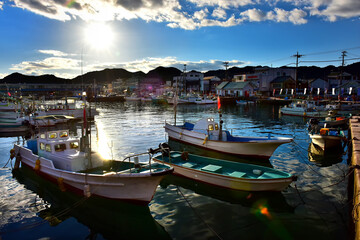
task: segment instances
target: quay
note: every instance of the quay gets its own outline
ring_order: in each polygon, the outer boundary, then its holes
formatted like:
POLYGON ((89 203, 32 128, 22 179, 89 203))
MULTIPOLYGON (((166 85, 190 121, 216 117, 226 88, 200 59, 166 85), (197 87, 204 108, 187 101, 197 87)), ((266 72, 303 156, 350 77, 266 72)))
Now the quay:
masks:
MULTIPOLYGON (((354 223, 354 229, 355 233, 354 239, 360 239, 360 116, 353 116, 350 120, 349 124, 349 128, 351 139, 352 149, 351 156, 351 164, 350 168, 354 168, 353 181, 353 204, 352 219, 354 223)), ((348 189, 351 191, 351 185, 348 189)), ((351 197, 351 192, 350 194, 351 197)))

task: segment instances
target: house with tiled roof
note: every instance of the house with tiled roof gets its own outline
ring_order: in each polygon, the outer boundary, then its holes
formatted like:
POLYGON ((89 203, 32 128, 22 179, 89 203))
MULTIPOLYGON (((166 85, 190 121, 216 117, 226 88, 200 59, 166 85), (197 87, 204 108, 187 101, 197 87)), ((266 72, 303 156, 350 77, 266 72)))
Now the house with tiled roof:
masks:
POLYGON ((224 96, 239 97, 246 96, 250 96, 254 95, 254 90, 256 86, 250 82, 231 82, 225 81, 220 84, 216 87, 217 95, 224 96))
POLYGON ((295 80, 290 76, 281 76, 277 77, 273 80, 270 83, 271 88, 272 90, 287 89, 295 89, 295 80))

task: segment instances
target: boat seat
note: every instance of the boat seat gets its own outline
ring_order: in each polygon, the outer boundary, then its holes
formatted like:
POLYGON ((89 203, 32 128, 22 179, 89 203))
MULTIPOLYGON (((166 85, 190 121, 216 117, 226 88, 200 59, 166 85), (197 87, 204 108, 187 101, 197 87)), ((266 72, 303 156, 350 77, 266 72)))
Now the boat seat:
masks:
POLYGON ((193 168, 196 164, 197 165, 196 163, 186 162, 187 163, 183 163, 181 166, 189 168, 193 168))
POLYGON ((204 167, 200 169, 202 170, 212 172, 219 172, 222 168, 221 166, 209 164, 210 165, 208 165, 204 167))
POLYGON ((229 176, 241 178, 242 177, 247 174, 245 172, 235 171, 230 174, 229 175, 229 176))
POLYGON ((264 172, 263 174, 258 177, 258 179, 269 179, 278 178, 280 177, 279 174, 267 172, 264 172))

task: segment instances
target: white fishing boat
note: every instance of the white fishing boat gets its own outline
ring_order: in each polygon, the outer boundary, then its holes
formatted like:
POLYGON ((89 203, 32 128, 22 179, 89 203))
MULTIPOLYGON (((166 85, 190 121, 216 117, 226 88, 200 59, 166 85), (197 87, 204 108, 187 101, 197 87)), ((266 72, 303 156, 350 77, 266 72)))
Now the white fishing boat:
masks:
POLYGON ((190 154, 186 152, 168 152, 164 151, 163 154, 153 157, 154 161, 170 165, 174 168, 174 174, 178 175, 198 181, 217 186, 234 190, 255 191, 283 191, 290 183, 296 179, 295 177, 288 173, 271 168, 255 165, 236 162, 228 161, 206 157, 190 154))
MULTIPOLYGON (((64 104, 60 103, 54 104, 43 104, 39 106, 37 110, 34 114, 37 116, 56 115, 62 115, 71 116, 77 119, 83 119, 84 117, 84 103, 76 105, 75 101, 74 103, 70 103, 64 104)), ((86 107, 85 113, 87 118, 91 117, 92 118, 96 115, 98 115, 98 111, 95 109, 91 108, 90 111, 88 107, 86 107)))
POLYGON ((11 150, 13 156, 16 156, 16 165, 22 164, 26 165, 35 171, 40 175, 52 181, 57 182, 61 189, 73 191, 81 194, 85 196, 95 195, 107 198, 128 201, 143 204, 148 204, 154 196, 157 186, 165 175, 172 173, 173 169, 163 164, 155 163, 151 162, 151 154, 145 153, 149 155, 149 160, 146 164, 139 161, 139 156, 144 154, 138 154, 128 157, 121 161, 107 161, 101 158, 99 155, 88 150, 86 152, 80 151, 80 139, 69 136, 69 130, 57 130, 38 134, 38 138, 27 141, 27 147, 15 144, 13 150, 11 150))
POLYGON ((30 125, 37 127, 45 127, 54 126, 58 124, 61 124, 66 123, 75 119, 75 118, 71 116, 61 115, 46 115, 44 116, 31 116, 29 117, 29 121, 30 125))
POLYGON ((196 104, 204 105, 205 104, 216 104, 217 102, 217 98, 201 97, 203 98, 197 98, 195 101, 196 104))
POLYGON ((279 145, 290 142, 294 139, 285 137, 274 137, 269 135, 268 137, 253 137, 243 136, 239 137, 231 135, 229 131, 225 131, 221 129, 222 127, 212 118, 204 118, 194 124, 187 122, 181 125, 172 125, 168 123, 165 123, 165 130, 168 135, 169 139, 196 146, 201 148, 215 151, 223 153, 236 155, 246 157, 252 157, 269 159, 279 145))
POLYGON ((336 148, 342 148, 342 144, 346 141, 346 138, 344 132, 340 130, 334 130, 327 128, 323 128, 318 132, 319 133, 310 131, 309 135, 312 141, 312 143, 318 146, 324 151, 331 150, 329 149, 336 148))
POLYGON ((280 113, 284 115, 296 116, 309 117, 316 117, 320 118, 324 117, 324 118, 328 116, 328 110, 326 110, 324 106, 319 106, 315 104, 317 103, 305 101, 297 101, 299 102, 294 102, 288 105, 283 107, 280 109, 280 113))

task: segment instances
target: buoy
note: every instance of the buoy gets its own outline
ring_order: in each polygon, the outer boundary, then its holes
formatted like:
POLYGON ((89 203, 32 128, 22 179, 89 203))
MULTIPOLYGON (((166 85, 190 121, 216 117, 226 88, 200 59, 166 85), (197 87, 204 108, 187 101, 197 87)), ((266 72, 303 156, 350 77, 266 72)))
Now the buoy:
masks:
POLYGON ((90 187, 87 183, 85 186, 84 184, 84 196, 86 197, 90 197, 91 196, 90 187))
POLYGON ((13 159, 15 156, 15 149, 11 149, 10 152, 10 159, 13 159))
POLYGON ((188 152, 184 151, 183 153, 182 151, 181 158, 185 161, 189 160, 188 159, 188 152))
POLYGON ((207 134, 203 142, 203 144, 204 146, 208 138, 207 134))
POLYGON ((65 192, 66 190, 65 186, 63 181, 65 180, 61 177, 60 176, 57 180, 59 187, 62 192, 65 192))
POLYGON ((40 159, 37 159, 35 163, 34 171, 35 169, 35 171, 39 171, 40 170, 40 166, 41 162, 40 164, 40 159))
POLYGON ((21 155, 19 154, 18 154, 15 161, 14 168, 15 170, 19 169, 21 159, 21 155))

